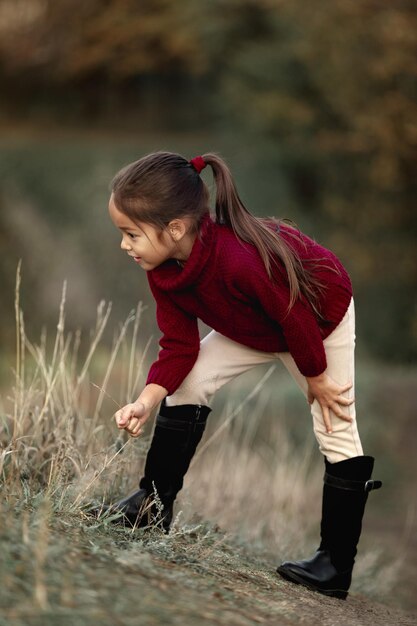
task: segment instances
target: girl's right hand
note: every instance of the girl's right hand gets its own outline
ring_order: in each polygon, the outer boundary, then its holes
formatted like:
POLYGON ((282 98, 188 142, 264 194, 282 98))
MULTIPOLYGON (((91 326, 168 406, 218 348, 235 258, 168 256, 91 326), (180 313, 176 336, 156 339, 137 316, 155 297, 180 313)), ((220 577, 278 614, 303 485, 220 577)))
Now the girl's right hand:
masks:
POLYGON ((125 429, 129 434, 131 436, 135 438, 142 434, 142 427, 150 416, 151 410, 147 408, 143 402, 136 400, 138 401, 126 405, 116 412, 114 416, 119 429, 125 429))

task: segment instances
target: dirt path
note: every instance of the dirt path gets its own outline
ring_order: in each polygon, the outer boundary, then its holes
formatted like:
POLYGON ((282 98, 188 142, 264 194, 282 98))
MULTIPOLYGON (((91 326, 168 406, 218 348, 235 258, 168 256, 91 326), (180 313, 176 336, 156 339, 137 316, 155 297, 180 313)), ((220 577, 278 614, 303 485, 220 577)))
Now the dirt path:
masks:
POLYGON ((0 626, 149 626, 253 626, 259 624, 274 626, 297 626, 301 624, 324 626, 416 626, 417 617, 403 611, 386 606, 356 594, 343 601, 323 596, 287 582, 276 576, 274 564, 249 551, 248 547, 236 547, 214 532, 199 531, 168 537, 157 533, 150 536, 77 525, 61 519, 51 528, 47 546, 41 560, 42 571, 36 563, 36 546, 13 544, 13 537, 1 544, 4 569, 0 567, 2 584, 0 588, 0 626))

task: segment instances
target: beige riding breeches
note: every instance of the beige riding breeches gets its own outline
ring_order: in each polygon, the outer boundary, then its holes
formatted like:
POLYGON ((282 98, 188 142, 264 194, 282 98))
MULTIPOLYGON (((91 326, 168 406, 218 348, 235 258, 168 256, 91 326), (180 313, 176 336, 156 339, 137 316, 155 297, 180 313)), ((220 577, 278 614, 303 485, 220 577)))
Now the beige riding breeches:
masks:
MULTIPOLYGON (((197 404, 208 405, 215 392, 228 382, 257 365, 280 359, 296 382, 307 399, 307 380, 299 371, 293 358, 289 352, 281 352, 275 353, 258 351, 231 340, 215 331, 211 331, 201 342, 199 355, 194 366, 175 393, 166 398, 166 405, 171 406, 186 404, 197 404)), ((355 402, 342 410, 353 418, 351 423, 337 417, 334 413, 330 411, 333 433, 327 433, 324 424, 321 407, 316 399, 310 406, 314 431, 321 452, 332 463, 363 455, 356 419, 355 402)), ((353 387, 342 395, 348 398, 354 398, 355 309, 353 297, 345 316, 336 328, 323 342, 327 360, 326 373, 341 386, 353 382, 353 387)))

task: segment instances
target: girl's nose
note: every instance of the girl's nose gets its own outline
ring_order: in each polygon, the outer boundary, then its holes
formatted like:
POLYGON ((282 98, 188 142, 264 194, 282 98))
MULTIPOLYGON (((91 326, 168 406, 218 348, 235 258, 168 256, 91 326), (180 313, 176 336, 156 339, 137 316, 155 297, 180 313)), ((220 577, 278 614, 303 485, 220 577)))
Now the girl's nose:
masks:
POLYGON ((121 249, 127 251, 131 249, 131 247, 129 243, 124 236, 123 238, 122 236, 121 245, 121 249))

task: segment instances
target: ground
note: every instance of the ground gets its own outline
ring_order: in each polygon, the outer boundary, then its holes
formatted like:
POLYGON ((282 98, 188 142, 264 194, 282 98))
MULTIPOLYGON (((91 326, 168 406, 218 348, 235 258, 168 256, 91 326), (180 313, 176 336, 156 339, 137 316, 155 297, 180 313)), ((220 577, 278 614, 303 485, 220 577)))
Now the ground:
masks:
POLYGON ((15 525, 7 524, 9 538, 2 530, 1 541, 3 560, 2 585, 0 593, 0 626, 90 626, 94 624, 130 626, 152 625, 205 626, 249 626, 258 624, 285 626, 304 624, 326 626, 364 626, 413 625, 417 623, 417 617, 355 593, 351 594, 346 601, 329 598, 283 580, 275 573, 276 563, 274 557, 225 535, 219 528, 202 524, 179 526, 168 537, 158 530, 137 530, 133 532, 107 524, 98 524, 79 516, 46 517, 38 514, 32 522, 29 514, 20 516, 15 525))

